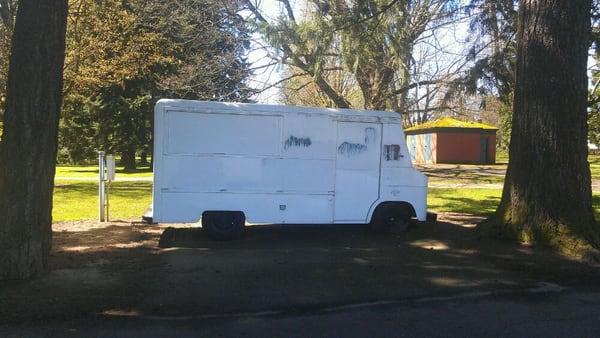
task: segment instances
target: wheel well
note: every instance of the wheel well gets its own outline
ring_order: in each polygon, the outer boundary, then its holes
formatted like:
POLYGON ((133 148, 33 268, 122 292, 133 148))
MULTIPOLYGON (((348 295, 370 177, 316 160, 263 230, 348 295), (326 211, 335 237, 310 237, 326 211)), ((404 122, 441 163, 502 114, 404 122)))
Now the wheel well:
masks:
POLYGON ((246 220, 246 216, 244 212, 243 211, 235 210, 205 210, 204 212, 203 210, 201 217, 204 218, 206 214, 207 215, 221 214, 224 213, 235 214, 239 216, 243 217, 244 220, 246 220))
POLYGON ((404 201, 390 201, 388 202, 383 202, 377 205, 371 216, 371 220, 372 220, 374 215, 381 210, 391 208, 396 209, 396 208, 408 211, 409 215, 412 217, 416 217, 416 212, 414 208, 411 203, 404 201))

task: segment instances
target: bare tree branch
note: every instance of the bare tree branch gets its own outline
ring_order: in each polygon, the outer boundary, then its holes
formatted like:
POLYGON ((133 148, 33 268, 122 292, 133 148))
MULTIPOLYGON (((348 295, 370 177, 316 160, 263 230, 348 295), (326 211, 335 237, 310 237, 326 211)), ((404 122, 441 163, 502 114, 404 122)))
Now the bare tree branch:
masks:
POLYGON ((277 0, 284 4, 288 17, 293 23, 296 23, 296 21, 293 10, 290 4, 289 0, 277 0))

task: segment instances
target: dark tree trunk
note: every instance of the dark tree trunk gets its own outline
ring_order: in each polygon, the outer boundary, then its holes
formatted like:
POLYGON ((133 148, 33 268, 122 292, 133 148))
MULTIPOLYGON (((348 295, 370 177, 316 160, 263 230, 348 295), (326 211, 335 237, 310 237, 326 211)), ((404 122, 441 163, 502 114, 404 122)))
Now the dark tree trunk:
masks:
POLYGON ((144 166, 148 165, 148 153, 146 151, 142 151, 140 155, 140 164, 144 166))
POLYGON ((129 148, 121 154, 121 159, 120 164, 124 167, 124 171, 128 172, 135 171, 137 167, 136 166, 136 157, 135 159, 136 151, 135 146, 131 147, 127 147, 129 148))
POLYGON ((57 134, 61 103, 67 9, 67 0, 22 0, 19 4, 13 37, 7 88, 7 99, 4 120, 4 133, 0 149, 0 280, 23 279, 38 275, 46 269, 52 240, 51 220, 53 185, 57 148, 57 134))
POLYGON ((593 215, 590 171, 587 159, 587 82, 586 69, 587 55, 590 38, 590 22, 591 0, 522 0, 519 9, 516 84, 508 169, 501 201, 494 218, 483 229, 492 230, 495 234, 523 241, 546 245, 571 252, 589 244, 598 246, 597 227, 593 215))

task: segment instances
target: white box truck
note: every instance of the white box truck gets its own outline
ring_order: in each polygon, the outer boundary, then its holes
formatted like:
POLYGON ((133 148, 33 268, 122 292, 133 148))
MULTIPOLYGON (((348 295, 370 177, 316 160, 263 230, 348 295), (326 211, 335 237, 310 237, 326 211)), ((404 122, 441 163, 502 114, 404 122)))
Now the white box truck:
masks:
POLYGON ((412 166, 399 115, 391 112, 342 109, 329 109, 272 105, 172 100, 160 100, 155 107, 153 206, 145 219, 155 223, 187 223, 200 221, 209 235, 217 239, 230 239, 240 235, 246 222, 279 224, 368 223, 381 230, 391 226, 401 226, 414 217, 422 221, 426 219, 427 178, 412 166))

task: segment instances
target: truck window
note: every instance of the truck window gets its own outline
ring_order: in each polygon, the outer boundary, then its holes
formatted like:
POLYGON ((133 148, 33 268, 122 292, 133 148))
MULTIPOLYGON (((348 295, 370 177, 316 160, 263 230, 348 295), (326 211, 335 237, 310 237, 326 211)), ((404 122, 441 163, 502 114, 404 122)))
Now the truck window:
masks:
POLYGON ((400 145, 396 144, 393 144, 389 145, 385 145, 384 148, 384 152, 385 160, 388 161, 399 161, 401 157, 403 157, 400 153, 400 145))

